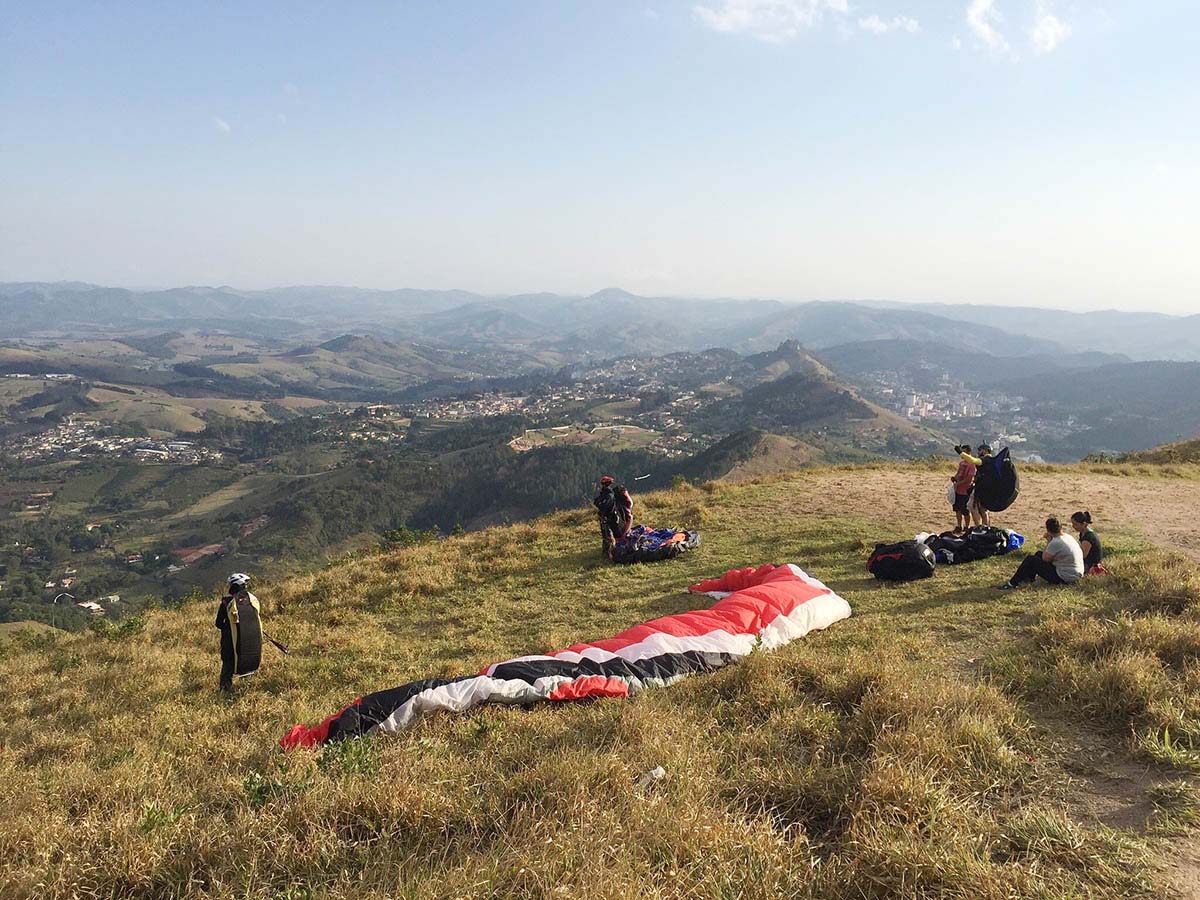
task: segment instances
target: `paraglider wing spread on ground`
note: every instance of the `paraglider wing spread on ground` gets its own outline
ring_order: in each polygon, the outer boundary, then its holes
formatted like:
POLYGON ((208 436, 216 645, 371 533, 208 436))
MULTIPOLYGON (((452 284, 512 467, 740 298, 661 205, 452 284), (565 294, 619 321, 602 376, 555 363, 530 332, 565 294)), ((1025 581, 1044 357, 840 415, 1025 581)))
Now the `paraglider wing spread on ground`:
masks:
POLYGON ((613 562, 623 563, 654 562, 673 558, 698 546, 700 542, 699 532, 672 529, 650 529, 643 525, 639 525, 630 530, 629 534, 615 542, 612 551, 613 562))
POLYGON ((712 607, 659 618, 636 626, 608 639, 575 645, 550 655, 524 656, 493 664, 477 674, 458 678, 421 680, 361 697, 317 726, 295 725, 280 741, 282 748, 309 747, 379 731, 393 733, 403 730, 427 712, 440 711, 462 712, 486 702, 513 704, 629 696, 651 686, 664 686, 696 673, 709 672, 739 661, 754 650, 779 647, 850 616, 851 608, 845 600, 796 565, 733 569, 720 577, 691 586, 689 590, 719 598, 712 607))

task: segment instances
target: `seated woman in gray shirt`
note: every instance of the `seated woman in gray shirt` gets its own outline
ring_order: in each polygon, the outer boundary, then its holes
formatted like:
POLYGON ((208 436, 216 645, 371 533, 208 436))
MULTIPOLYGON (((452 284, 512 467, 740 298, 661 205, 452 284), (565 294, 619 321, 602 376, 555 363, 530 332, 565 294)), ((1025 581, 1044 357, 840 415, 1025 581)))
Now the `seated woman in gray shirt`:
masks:
POLYGON ((1062 526, 1057 518, 1051 517, 1045 522, 1047 545, 1043 552, 1028 555, 1010 580, 999 586, 1000 590, 1012 590, 1024 583, 1033 583, 1038 576, 1053 584, 1070 584, 1084 575, 1084 560, 1081 546, 1074 537, 1062 533, 1062 526))

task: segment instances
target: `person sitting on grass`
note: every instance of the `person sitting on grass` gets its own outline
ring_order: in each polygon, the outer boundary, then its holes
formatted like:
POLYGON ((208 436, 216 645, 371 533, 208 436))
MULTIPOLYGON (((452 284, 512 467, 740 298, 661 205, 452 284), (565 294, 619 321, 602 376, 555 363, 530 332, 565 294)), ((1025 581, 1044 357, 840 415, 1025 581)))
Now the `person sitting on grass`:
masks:
POLYGON ((1072 526, 1079 535, 1079 541, 1084 558, 1084 570, 1089 574, 1104 574, 1101 564, 1103 557, 1103 552, 1100 540, 1092 525, 1092 517, 1089 511, 1080 511, 1074 513, 1071 518, 1072 526))
POLYGON ((1082 549, 1074 537, 1063 534, 1058 518, 1050 517, 1045 522, 1047 544, 1044 552, 1028 554, 1010 580, 999 586, 999 590, 1012 590, 1025 583, 1033 583, 1039 575, 1049 583, 1062 585, 1075 582, 1085 573, 1082 549))
POLYGON ((953 507, 956 517, 955 535, 961 533, 970 527, 971 521, 969 505, 975 480, 976 466, 969 454, 970 448, 968 444, 957 446, 953 449, 961 456, 957 471, 951 478, 955 492, 953 507))

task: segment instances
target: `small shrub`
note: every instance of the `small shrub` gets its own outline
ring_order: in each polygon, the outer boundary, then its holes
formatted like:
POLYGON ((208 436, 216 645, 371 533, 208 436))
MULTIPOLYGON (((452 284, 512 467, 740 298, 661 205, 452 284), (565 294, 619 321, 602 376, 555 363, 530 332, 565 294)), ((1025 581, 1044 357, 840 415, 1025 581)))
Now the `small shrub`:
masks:
POLYGON ((108 640, 119 641, 127 639, 143 631, 146 621, 145 612, 127 616, 115 623, 107 618, 97 618, 88 623, 93 633, 108 640))
POLYGON ((161 828, 176 824, 186 810, 182 807, 176 807, 169 809, 164 808, 154 801, 146 801, 143 806, 143 811, 138 823, 138 830, 143 834, 149 834, 161 828))
POLYGON ((378 742, 368 739, 350 739, 326 745, 317 761, 320 769, 327 772, 336 772, 346 775, 356 775, 371 776, 377 774, 380 768, 380 759, 378 742))
POLYGON ((289 783, 277 777, 265 776, 257 772, 252 772, 243 780, 243 789, 250 807, 255 808, 263 806, 277 797, 283 797, 303 791, 308 787, 308 783, 289 783))

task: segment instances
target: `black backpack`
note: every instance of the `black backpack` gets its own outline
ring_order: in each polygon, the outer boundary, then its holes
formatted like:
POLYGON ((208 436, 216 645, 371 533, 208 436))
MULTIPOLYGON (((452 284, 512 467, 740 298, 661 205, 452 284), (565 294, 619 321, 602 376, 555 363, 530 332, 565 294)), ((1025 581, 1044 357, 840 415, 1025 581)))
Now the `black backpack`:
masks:
POLYGON ((892 581, 910 581, 931 577, 934 573, 936 562, 933 550, 926 544, 912 540, 889 544, 878 543, 867 561, 867 569, 876 579, 892 581))
POLYGON ((984 558, 1007 553, 1008 534, 1001 529, 993 526, 975 526, 968 530, 963 536, 970 550, 976 554, 974 558, 984 558))
POLYGON ((594 500, 594 504, 601 516, 608 517, 614 515, 617 509, 616 492, 612 488, 604 487, 594 500))

